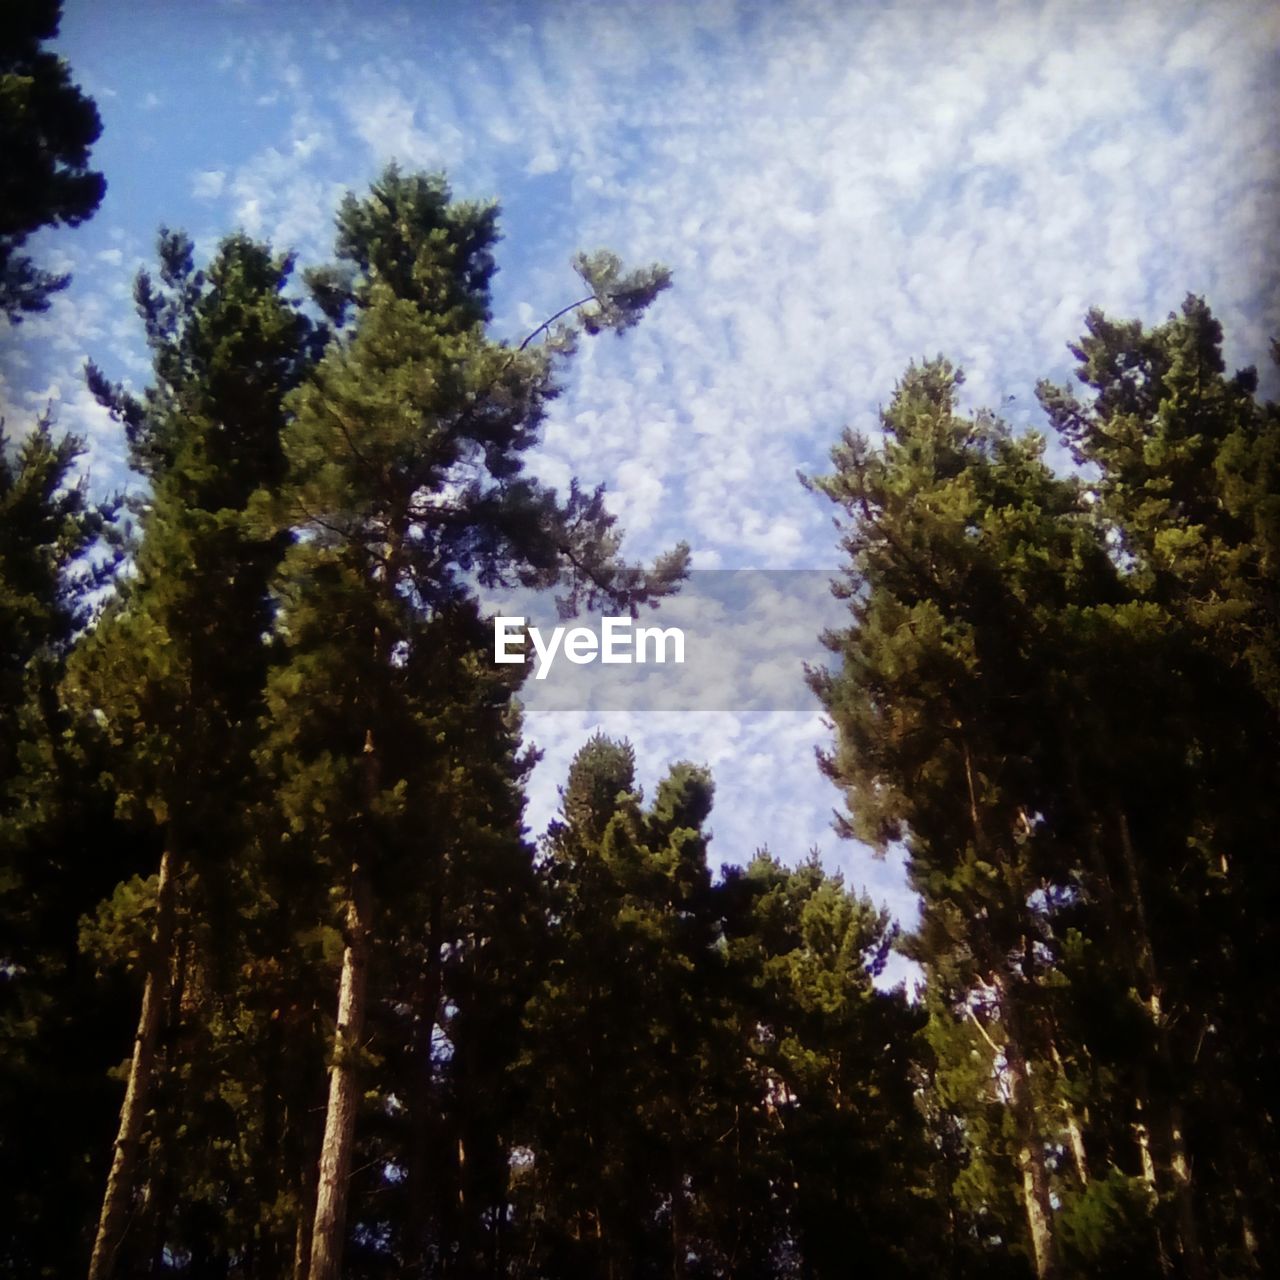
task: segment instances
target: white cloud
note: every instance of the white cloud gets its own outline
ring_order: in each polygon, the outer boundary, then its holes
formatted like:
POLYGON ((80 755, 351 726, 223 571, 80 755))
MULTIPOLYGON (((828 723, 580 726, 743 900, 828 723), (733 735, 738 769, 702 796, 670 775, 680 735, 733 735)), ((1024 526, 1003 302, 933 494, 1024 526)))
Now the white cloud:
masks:
POLYGON ((526 174, 534 176, 556 172, 560 167, 560 163, 555 153, 548 148, 542 148, 530 160, 525 169, 526 174))
POLYGON ((226 182, 226 171, 220 170, 207 170, 196 173, 192 183, 192 195, 198 199, 215 199, 222 195, 226 182))
MULTIPOLYGON (((573 295, 566 261, 573 248, 609 244, 630 260, 663 259, 676 279, 635 334, 585 343, 533 466, 551 483, 607 481, 637 556, 689 538, 702 565, 830 566, 837 557, 827 509, 795 483, 795 469, 816 470, 846 422, 869 430, 908 360, 943 351, 968 369, 968 402, 1006 404, 1015 423, 1036 426, 1035 378, 1067 374, 1066 348, 1091 304, 1157 321, 1189 290, 1205 293, 1227 328, 1230 361, 1259 360, 1280 324, 1280 279, 1274 259, 1275 184, 1280 174, 1273 65, 1280 50, 1280 8, 1261 4, 1102 7, 1068 0, 949 8, 801 0, 786 5, 570 3, 532 8, 474 40, 446 8, 339 29, 338 18, 232 47, 222 66, 261 99, 284 104, 289 124, 245 155, 196 156, 195 197, 226 201, 245 228, 318 256, 326 251, 332 210, 342 185, 359 186, 386 160, 450 171, 459 192, 506 196, 508 215, 497 304, 501 331, 522 335, 573 295)), ((743 725, 644 727, 647 760, 679 748, 722 766, 718 824, 765 831, 787 813, 796 853, 824 832, 833 794, 813 769, 810 749, 822 730, 801 722, 772 744, 743 725)), ((55 310, 40 329, 67 360, 115 334, 105 300, 75 314, 55 310)))

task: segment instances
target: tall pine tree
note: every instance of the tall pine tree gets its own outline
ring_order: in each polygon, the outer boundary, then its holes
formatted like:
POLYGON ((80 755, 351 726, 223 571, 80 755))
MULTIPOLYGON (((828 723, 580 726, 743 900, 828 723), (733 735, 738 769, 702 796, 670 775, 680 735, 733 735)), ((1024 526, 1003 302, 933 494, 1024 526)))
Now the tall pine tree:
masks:
MULTIPOLYGON (((584 493, 574 484, 564 500, 523 473, 522 456, 536 441, 546 404, 556 394, 555 369, 572 344, 509 346, 486 335, 496 224, 495 207, 453 203, 444 181, 390 170, 363 201, 350 197, 339 212, 338 265, 313 279, 332 316, 348 318, 341 336, 296 396, 285 442, 291 479, 275 518, 301 531, 284 567, 280 591, 287 658, 271 681, 272 756, 285 823, 330 868, 344 936, 334 1048, 310 1253, 310 1280, 332 1280, 340 1271, 346 1244, 348 1185, 362 1090, 370 969, 378 943, 398 928, 391 889, 406 858, 413 858, 417 798, 430 794, 439 759, 423 736, 436 711, 410 679, 430 648, 432 623, 472 598, 473 583, 551 587, 563 581, 567 606, 600 595, 629 608, 670 591, 683 575, 688 552, 682 546, 645 571, 624 565, 602 492, 584 493)), ((666 282, 658 270, 623 278, 611 257, 581 263, 594 292, 583 312, 583 327, 626 327, 666 282)))
MULTIPOLYGON (((151 917, 141 1009, 90 1271, 94 1280, 112 1276, 139 1183, 140 1159, 148 1149, 149 1104, 164 1024, 166 1053, 179 1043, 174 1019, 200 1018, 184 997, 190 922, 225 908, 235 852, 243 840, 237 818, 250 798, 245 779, 261 713, 271 607, 267 590, 286 538, 252 528, 246 512, 252 495, 282 480, 283 400, 312 360, 313 326, 284 295, 292 262, 241 236, 226 240, 207 270, 196 270, 191 242, 179 234, 161 234, 159 287, 144 272, 135 293, 153 355, 155 382, 141 400, 111 385, 91 366, 90 386, 126 429, 133 464, 150 484, 140 512, 141 539, 115 603, 76 654, 72 683, 80 704, 105 724, 117 754, 112 772, 121 809, 150 820, 161 848, 158 873, 123 897, 113 917, 123 925, 140 909, 151 917)), ((151 1142, 156 1179, 171 1154, 151 1142)))

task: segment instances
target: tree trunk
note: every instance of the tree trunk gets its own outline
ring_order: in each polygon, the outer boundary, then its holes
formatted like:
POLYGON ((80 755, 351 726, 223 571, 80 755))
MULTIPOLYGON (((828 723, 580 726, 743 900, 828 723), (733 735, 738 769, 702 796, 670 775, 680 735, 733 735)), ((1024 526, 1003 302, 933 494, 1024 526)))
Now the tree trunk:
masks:
MULTIPOLYGON (((1146 989, 1145 1002, 1155 1033, 1158 1058, 1167 1075, 1172 1076, 1173 1058, 1162 1003, 1162 995, 1153 945, 1148 925, 1137 862, 1126 813, 1119 809, 1118 818, 1121 851, 1131 901, 1138 963, 1146 989)), ((1200 1280, 1205 1274, 1200 1247, 1181 1104, 1173 1097, 1166 1108, 1165 1129, 1169 1167, 1177 1212, 1179 1239, 1184 1269, 1189 1280, 1200 1280)))
MULTIPOLYGON (((1067 758, 1072 794, 1087 831, 1087 845, 1094 875, 1094 887, 1099 899, 1108 936, 1126 960, 1126 966, 1136 989, 1143 984, 1142 967, 1134 952, 1141 949, 1141 941, 1135 946, 1133 931, 1122 921, 1111 870, 1104 852, 1100 827, 1084 800, 1075 755, 1072 751, 1067 758)), ((1133 1104, 1135 1117, 1131 1129, 1139 1157, 1142 1178, 1155 1204, 1160 1192, 1156 1164, 1152 1150, 1147 1101, 1149 1096, 1148 1077, 1145 1064, 1139 1064, 1135 1078, 1133 1104)), ((1159 1217, 1154 1223, 1158 1266, 1162 1275, 1170 1275, 1171 1268, 1159 1217)), ((1136 870, 1130 861, 1125 871, 1131 898, 1137 889, 1136 870)), ((1137 903, 1130 903, 1130 910, 1139 910, 1145 928, 1145 916, 1139 893, 1137 903)))
POLYGON ((673 1259, 672 1272, 673 1280, 684 1280, 687 1274, 688 1232, 683 1167, 680 1150, 678 1146, 672 1153, 672 1215, 671 1220, 673 1259))
MULTIPOLYGON (((1077 1177, 1082 1187, 1087 1186, 1089 1179, 1087 1153, 1082 1126, 1073 1106, 1064 1095, 1061 1104, 1064 1115, 1064 1120, 1077 1177)), ((1069 1084, 1065 1063, 1057 1046, 1056 1038, 1050 1037, 1049 1048, 1060 1083, 1064 1091, 1069 1084)))
POLYGON ((330 1085, 319 1171, 311 1249, 309 1280, 339 1280, 343 1260, 348 1188, 360 1091, 358 1052, 365 1025, 372 896, 364 871, 358 864, 352 868, 333 1057, 330 1069, 330 1085))
POLYGON ((1087 1187, 1089 1180, 1087 1154, 1082 1129, 1073 1109, 1069 1104, 1064 1103, 1065 1122, 1077 1177, 1082 1187, 1087 1187))
POLYGON ((154 1072, 158 1035, 166 1002, 174 921, 176 858, 167 848, 161 856, 157 878, 156 915, 150 956, 124 1100, 121 1109, 119 1126, 89 1267, 88 1280, 110 1280, 126 1227, 140 1144, 154 1072))
POLYGON ((300 1210, 296 1225, 292 1280, 309 1280, 314 1218, 309 1208, 314 1198, 315 1165, 308 1160, 301 1173, 299 1191, 300 1210))
POLYGON ((1143 1179, 1154 1196, 1158 1194, 1157 1174, 1151 1148, 1150 1131, 1145 1119, 1146 1109, 1143 1096, 1146 1088, 1142 1088, 1134 1099, 1134 1106, 1138 1119, 1133 1122, 1132 1129, 1140 1158, 1143 1179))
POLYGON ((441 927, 443 892, 438 886, 431 902, 427 941, 427 954, 418 985, 416 1014, 412 1036, 414 1096, 410 1100, 410 1143, 406 1197, 409 1208, 410 1258, 424 1268, 431 1234, 433 1214, 428 1211, 429 1168, 431 1161, 431 1105, 434 1081, 433 1040, 442 989, 441 927))
POLYGON ((1011 1034, 1005 1044, 1005 1055, 1011 1079, 1011 1101, 1019 1138, 1017 1162, 1022 1177, 1024 1201, 1032 1244, 1037 1280, 1057 1280, 1059 1273, 1048 1171, 1043 1142, 1038 1131, 1030 1089, 1030 1071, 1025 1056, 1011 1034))

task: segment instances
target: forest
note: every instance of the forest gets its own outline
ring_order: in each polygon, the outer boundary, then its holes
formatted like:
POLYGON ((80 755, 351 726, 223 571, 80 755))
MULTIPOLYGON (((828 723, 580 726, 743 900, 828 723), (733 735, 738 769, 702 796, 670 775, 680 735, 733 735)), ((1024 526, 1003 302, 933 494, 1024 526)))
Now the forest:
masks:
MULTIPOLYGON (((599 734, 580 744, 547 831, 527 829, 525 784, 538 756, 521 729, 521 666, 497 665, 482 591, 503 584, 558 590, 568 614, 597 600, 636 618, 679 589, 690 563, 684 543, 639 566, 592 475, 556 491, 525 465, 582 346, 630 331, 672 276, 598 251, 575 260, 585 294, 519 340, 490 333, 498 207, 456 199, 441 175, 392 168, 337 207, 332 261, 300 264, 289 248, 233 231, 205 258, 183 232, 165 229, 133 295, 153 368, 140 393, 87 367, 142 484, 129 500, 94 492, 79 476, 83 443, 47 416, 5 425, 0 475, 0 1271, 15 1277, 367 1280, 383 1277, 786 1278, 1252 1277, 1280 1274, 1280 1135, 1268 1069, 1280 1032, 1274 965, 1280 923, 1280 408, 1259 398, 1257 371, 1227 369, 1222 327, 1199 296, 1153 327, 1090 310, 1072 347, 1077 384, 1037 386, 1044 432, 1015 430, 994 411, 961 409, 962 371, 940 356, 905 368, 878 418, 834 442, 828 471, 798 479, 835 515, 847 625, 822 637, 831 657, 807 678, 832 727, 819 767, 842 795, 841 834, 905 858, 922 916, 911 930, 806 851, 710 847, 714 778, 697 762, 675 761, 646 796, 630 743, 599 734), (920 967, 916 991, 883 980, 895 951, 920 967)), ((58 6, 29 4, 2 39, 0 301, 15 334, 65 282, 24 255, 35 228, 84 220, 102 198, 95 108, 42 48, 58 6)))

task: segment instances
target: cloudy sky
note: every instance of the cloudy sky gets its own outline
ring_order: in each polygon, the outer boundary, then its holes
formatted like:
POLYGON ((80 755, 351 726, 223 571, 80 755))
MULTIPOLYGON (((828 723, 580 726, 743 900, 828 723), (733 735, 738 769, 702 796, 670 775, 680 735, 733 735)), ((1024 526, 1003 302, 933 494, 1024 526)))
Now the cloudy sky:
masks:
MULTIPOLYGON (((121 437, 88 399, 79 372, 86 356, 140 386, 149 372, 128 291, 161 223, 187 228, 205 248, 235 226, 323 260, 336 200, 388 162, 447 171, 457 195, 499 198, 504 211, 495 332, 518 338, 573 296, 572 251, 608 245, 630 261, 665 261, 676 279, 637 332, 587 346, 550 421, 537 468, 550 481, 606 482, 637 558, 687 538, 699 568, 831 569, 837 562, 829 512, 794 480, 797 469, 818 470, 843 424, 870 428, 908 360, 943 352, 966 369, 971 404, 1000 406, 1015 427, 1036 428, 1035 379, 1064 376, 1088 306, 1157 322, 1190 292, 1204 294, 1226 327, 1230 362, 1264 364, 1269 337, 1280 332, 1280 269, 1275 251, 1280 109, 1280 5, 1240 3, 839 3, 835 0, 437 3, 67 0, 59 48, 99 106, 106 129, 94 155, 110 186, 95 220, 39 242, 43 260, 76 276, 49 314, 0 337, 0 392, 11 431, 51 401, 59 424, 89 437, 92 481, 104 489, 126 483, 121 437)), ((899 869, 834 840, 828 818, 839 798, 813 767, 813 746, 826 736, 815 710, 535 713, 529 727, 546 752, 530 816, 545 823, 568 757, 596 725, 632 736, 648 786, 670 758, 706 761, 717 774, 716 847, 721 859, 743 860, 761 843, 790 860, 812 847, 909 916, 899 869)))

